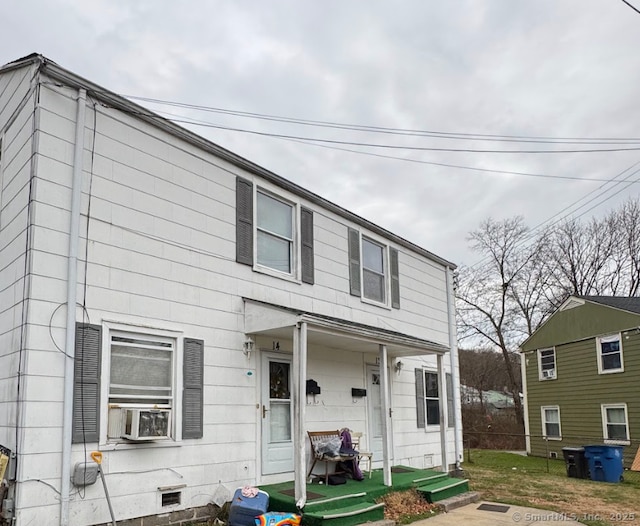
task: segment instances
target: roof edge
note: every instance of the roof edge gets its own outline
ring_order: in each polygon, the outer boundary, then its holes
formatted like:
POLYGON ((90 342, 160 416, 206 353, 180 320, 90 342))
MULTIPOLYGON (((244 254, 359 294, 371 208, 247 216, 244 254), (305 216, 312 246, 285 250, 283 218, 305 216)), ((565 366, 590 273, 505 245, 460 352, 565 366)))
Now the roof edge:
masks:
POLYGON ((291 192, 342 217, 426 258, 445 267, 453 269, 457 268, 456 264, 328 200, 244 158, 183 127, 176 124, 154 112, 92 82, 87 79, 68 70, 40 54, 35 53, 9 63, 0 68, 0 73, 32 63, 39 62, 41 71, 49 77, 73 87, 86 89, 92 96, 114 108, 131 113, 135 113, 134 117, 159 128, 193 145, 217 156, 232 164, 266 180, 283 189, 291 192))

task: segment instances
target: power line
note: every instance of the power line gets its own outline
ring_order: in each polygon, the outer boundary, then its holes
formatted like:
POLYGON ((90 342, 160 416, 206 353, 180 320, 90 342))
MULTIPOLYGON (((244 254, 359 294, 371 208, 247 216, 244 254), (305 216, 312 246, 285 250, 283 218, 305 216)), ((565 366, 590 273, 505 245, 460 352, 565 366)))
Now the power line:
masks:
MULTIPOLYGON (((589 178, 583 177, 542 174, 523 172, 493 169, 446 163, 409 158, 351 149, 332 145, 320 144, 303 139, 283 138, 285 140, 302 144, 333 150, 370 156, 374 157, 420 164, 444 167, 488 173, 495 173, 500 174, 532 177, 563 180, 574 180, 588 182, 609 182, 610 179, 589 178)), ((185 117, 162 111, 157 112, 164 115, 172 121, 197 125, 206 125, 210 122, 190 118, 188 121, 176 119, 173 117, 185 117)))
POLYGON ((626 148, 600 148, 576 150, 493 150, 458 148, 426 147, 393 145, 387 144, 358 142, 316 138, 283 134, 279 134, 213 124, 214 123, 202 123, 195 121, 176 119, 170 119, 174 122, 185 123, 205 127, 269 137, 303 140, 327 144, 335 144, 399 150, 424 151, 471 153, 517 154, 549 154, 572 153, 596 153, 632 151, 639 151, 640 147, 626 148))
POLYGON ((620 0, 628 6, 635 11, 640 14, 640 10, 639 10, 627 1, 625 0, 620 0))
POLYGON ((122 95, 127 98, 161 105, 179 107, 220 114, 300 125, 374 133, 378 133, 459 140, 490 141, 537 143, 566 144, 636 144, 640 142, 640 138, 591 138, 509 135, 451 132, 386 127, 356 124, 350 124, 334 122, 295 118, 220 108, 130 95, 122 95))

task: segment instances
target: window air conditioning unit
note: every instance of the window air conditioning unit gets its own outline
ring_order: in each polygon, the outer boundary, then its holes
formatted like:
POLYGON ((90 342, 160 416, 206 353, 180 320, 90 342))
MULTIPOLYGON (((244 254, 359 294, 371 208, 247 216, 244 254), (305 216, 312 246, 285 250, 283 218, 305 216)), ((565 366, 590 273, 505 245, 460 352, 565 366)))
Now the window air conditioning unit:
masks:
POLYGON ((122 438, 134 441, 145 441, 160 440, 169 438, 170 431, 171 409, 154 409, 132 408, 123 408, 123 429, 122 438))
POLYGON ((549 370, 543 370, 542 372, 543 378, 548 379, 549 379, 555 378, 555 370, 551 369, 547 369, 549 370))

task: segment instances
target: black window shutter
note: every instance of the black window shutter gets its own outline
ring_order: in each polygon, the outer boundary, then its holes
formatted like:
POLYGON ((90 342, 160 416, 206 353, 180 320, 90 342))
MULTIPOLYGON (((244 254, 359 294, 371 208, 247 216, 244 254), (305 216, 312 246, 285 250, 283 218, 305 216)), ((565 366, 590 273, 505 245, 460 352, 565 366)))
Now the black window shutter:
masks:
POLYGON ((185 338, 183 348, 183 408, 182 421, 183 427, 182 438, 202 438, 203 434, 203 379, 204 341, 190 338, 185 338))
POLYGON ((101 357, 102 333, 101 326, 78 323, 76 325, 74 371, 72 443, 99 442, 99 433, 100 411, 99 407, 100 389, 101 357))
POLYGON ((360 238, 359 233, 357 230, 349 228, 348 231, 349 265, 350 287, 350 294, 356 296, 361 296, 361 284, 360 261, 360 238))
POLYGON ((305 208, 301 208, 301 279, 303 283, 314 284, 314 242, 313 219, 313 212, 305 208))
POLYGON ((424 374, 423 369, 419 368, 415 368, 415 382, 416 398, 417 420, 417 428, 425 428, 425 409, 424 378, 424 374))
POLYGON ((390 264, 391 286, 391 292, 392 308, 400 309, 400 298, 399 277, 399 273, 398 250, 391 247, 390 252, 390 264))
POLYGON ((236 179, 236 261, 248 265, 253 265, 253 184, 249 181, 238 176, 236 179))

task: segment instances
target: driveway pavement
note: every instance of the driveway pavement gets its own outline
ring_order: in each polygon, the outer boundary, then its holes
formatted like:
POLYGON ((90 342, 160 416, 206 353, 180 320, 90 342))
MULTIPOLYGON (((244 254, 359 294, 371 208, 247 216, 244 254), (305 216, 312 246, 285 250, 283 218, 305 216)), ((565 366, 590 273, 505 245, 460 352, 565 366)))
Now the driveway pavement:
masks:
MULTIPOLYGON (((553 524, 579 524, 578 519, 583 517, 574 517, 545 510, 486 502, 481 501, 458 508, 447 513, 443 513, 434 517, 412 523, 412 526, 454 526, 470 524, 477 526, 527 526, 535 524, 539 526, 553 524)), ((584 517, 593 519, 592 517, 584 517)))

